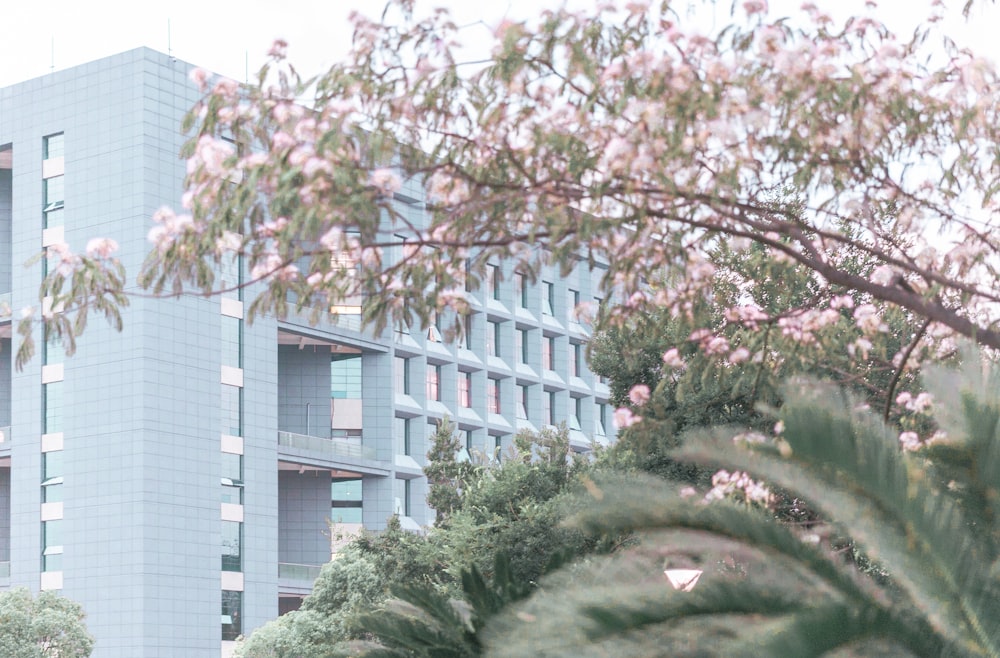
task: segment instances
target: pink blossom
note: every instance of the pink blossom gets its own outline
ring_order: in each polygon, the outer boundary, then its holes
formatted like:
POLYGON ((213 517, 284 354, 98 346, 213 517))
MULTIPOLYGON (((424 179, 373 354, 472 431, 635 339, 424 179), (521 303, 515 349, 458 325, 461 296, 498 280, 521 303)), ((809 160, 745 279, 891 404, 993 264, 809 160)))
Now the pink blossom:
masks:
POLYGON ((749 16, 760 13, 766 13, 768 9, 766 0, 744 0, 743 7, 749 16))
POLYGON ((662 361, 668 366, 674 369, 682 369, 686 367, 686 364, 680 356, 677 348, 672 348, 663 354, 662 361))
POLYGON ((637 384, 630 388, 629 397, 634 405, 641 406, 647 403, 650 398, 650 388, 644 384, 637 384))
POLYGON ((634 414, 630 409, 622 407, 615 410, 613 417, 616 427, 623 429, 627 428, 641 421, 642 417, 634 414))
POLYGON ((283 131, 279 131, 274 133, 271 140, 271 150, 275 153, 283 153, 296 146, 297 142, 291 135, 283 131))
POLYGON ((227 78, 223 78, 217 81, 213 89, 213 93, 222 97, 228 100, 236 100, 239 90, 239 84, 234 80, 227 78))
POLYGON ((86 248, 87 255, 91 258, 105 259, 118 250, 119 246, 115 240, 108 238, 93 238, 88 241, 86 248))
POLYGON ((206 91, 207 87, 207 82, 210 75, 209 72, 202 68, 196 67, 191 70, 188 75, 190 80, 195 83, 202 92, 206 91))
POLYGON ((901 447, 904 451, 914 451, 919 449, 922 445, 916 432, 906 431, 900 434, 898 439, 901 447))
POLYGON ((372 172, 368 183, 380 191, 379 192, 387 196, 391 196, 401 188, 402 182, 400 178, 396 172, 387 168, 380 168, 372 172))
POLYGON ((274 40, 268 52, 268 56, 277 59, 283 59, 286 57, 288 44, 286 40, 278 38, 274 40))
POLYGON ((874 269, 871 275, 871 281, 877 285, 888 286, 894 277, 894 273, 891 267, 887 265, 880 265, 874 269))
POLYGON ((748 360, 750 356, 750 351, 744 347, 740 347, 729 354, 728 361, 733 364, 737 364, 742 363, 748 360))
POLYGON ((845 308, 849 309, 854 307, 854 299, 849 295, 834 296, 830 302, 830 309, 838 309, 845 308))
POLYGON ((198 140, 194 156, 190 159, 194 162, 195 170, 199 166, 204 169, 206 173, 212 176, 224 176, 226 172, 224 166, 225 159, 233 155, 234 151, 233 147, 228 143, 208 135, 202 135, 198 140))

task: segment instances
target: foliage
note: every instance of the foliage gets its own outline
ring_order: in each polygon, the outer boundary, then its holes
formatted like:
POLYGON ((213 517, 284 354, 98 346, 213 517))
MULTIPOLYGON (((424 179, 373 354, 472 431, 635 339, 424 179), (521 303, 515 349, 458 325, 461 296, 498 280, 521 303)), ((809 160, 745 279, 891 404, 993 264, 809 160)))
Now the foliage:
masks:
POLYGON ((962 373, 937 370, 926 381, 935 396, 937 421, 948 433, 914 452, 902 451, 895 433, 853 396, 826 384, 798 381, 789 385, 780 415, 785 430, 767 442, 733 442, 733 430, 700 431, 687 438, 675 457, 708 466, 735 467, 800 495, 832 523, 803 529, 781 524, 752 507, 677 495, 676 485, 653 479, 629 483, 618 478, 597 482, 591 500, 574 518, 578 528, 608 532, 637 531, 644 537, 638 549, 607 558, 596 558, 586 571, 548 579, 526 605, 513 608, 487 630, 490 655, 608 655, 648 655, 651 646, 671 655, 820 656, 839 649, 863 655, 1000 656, 1000 592, 994 567, 1000 555, 996 512, 1000 435, 1000 377, 996 366, 969 355, 962 373), (864 553, 887 567, 889 580, 880 582, 861 574, 830 546, 832 536, 848 535, 864 553), (658 573, 677 564, 706 571, 692 593, 670 589, 658 573), (735 561, 741 569, 720 568, 735 561))
MULTIPOLYGON (((326 658, 373 647, 373 635, 389 643, 378 644, 381 649, 398 646, 388 641, 401 627, 411 628, 422 638, 430 627, 403 619, 416 606, 432 612, 436 652, 447 646, 457 651, 466 646, 478 647, 475 631, 465 628, 470 623, 476 630, 501 604, 529 592, 544 573, 570 558, 605 548, 599 541, 560 522, 566 517, 571 491, 587 464, 569 458, 569 437, 564 427, 517 435, 515 443, 519 451, 494 467, 462 470, 461 480, 439 481, 441 488, 462 486, 461 494, 453 491, 446 499, 456 501, 446 523, 439 524, 423 535, 405 532, 394 517, 382 533, 366 533, 353 541, 325 566, 301 609, 257 630, 241 645, 242 658, 326 658)), ((430 455, 446 467, 456 464, 451 450, 459 447, 448 433, 448 423, 442 423, 437 440, 440 451, 430 455)))
MULTIPOLYGON (((160 210, 149 238, 154 246, 138 282, 156 294, 215 291, 217 267, 239 254, 262 291, 248 303, 248 318, 264 312, 284 317, 290 303, 315 318, 349 295, 365 295, 365 319, 378 328, 397 322, 426 325, 434 312, 468 310, 463 287, 479 288, 489 260, 508 259, 532 278, 545 260, 564 268, 605 263, 603 295, 629 301, 627 311, 648 306, 678 313, 718 283, 709 260, 719 236, 757 244, 776 262, 791 261, 815 274, 817 309, 836 295, 860 293, 933 323, 934 329, 1000 348, 993 309, 999 300, 996 264, 996 157, 1000 136, 997 72, 992 65, 946 40, 939 3, 909 37, 897 37, 868 11, 838 24, 811 2, 790 17, 772 16, 762 0, 734 3, 730 20, 709 31, 678 17, 671 2, 603 3, 592 11, 547 10, 536 21, 502 22, 491 37, 473 35, 491 54, 485 64, 463 66, 460 42, 482 26, 457 27, 446 12, 414 16, 412 0, 395 0, 377 21, 354 16, 355 39, 346 58, 315 79, 303 80, 285 60, 285 43, 276 42, 254 85, 243 86, 196 70, 191 76, 206 94, 190 114, 187 189, 180 211, 160 210), (843 254, 862 254, 873 265, 870 276, 857 271, 843 254), (775 191, 803 200, 796 208, 774 206, 775 191), (650 291, 644 284, 667 271, 671 286, 650 291)), ((115 303, 125 280, 92 272, 67 249, 45 285, 67 315, 98 294, 115 303)), ((98 270, 111 250, 95 250, 98 270)))
MULTIPOLYGON (((677 444, 678 435, 689 428, 731 424, 745 425, 757 431, 769 430, 774 421, 765 410, 780 406, 782 381, 804 373, 848 387, 888 419, 927 438, 934 428, 911 402, 921 392, 916 380, 917 364, 951 358, 956 351, 952 340, 928 329, 924 320, 858 292, 828 297, 811 271, 793 262, 775 262, 759 244, 734 248, 733 241, 720 241, 711 256, 717 279, 711 294, 692 301, 683 314, 654 309, 632 313, 625 322, 612 322, 595 336, 590 347, 590 368, 609 379, 612 403, 636 409, 645 422, 622 432, 615 451, 629 451, 643 468, 682 480, 692 480, 693 474, 665 457, 677 444), (629 397, 635 386, 647 387, 651 398, 637 405, 629 397)), ((853 261, 843 267, 863 277, 872 276, 873 260, 861 253, 846 255, 853 261)), ((669 286, 669 282, 656 282, 653 286, 669 286)))
POLYGON ((88 633, 84 622, 85 614, 79 605, 51 591, 41 592, 36 598, 24 587, 0 592, 0 654, 9 658, 85 658, 91 655, 94 644, 93 637, 88 633))
POLYGON ((479 475, 480 467, 473 463, 469 454, 464 461, 459 461, 458 456, 462 447, 455 433, 455 425, 447 418, 442 418, 434 434, 431 438, 431 447, 427 454, 427 463, 423 470, 429 484, 429 492, 427 498, 428 505, 436 511, 435 525, 444 526, 453 512, 461 507, 461 497, 470 480, 479 475))
POLYGON ((365 616, 360 623, 376 640, 356 646, 366 658, 415 657, 433 658, 478 656, 482 654, 482 646, 478 634, 487 620, 511 603, 524 598, 532 590, 531 585, 514 577, 509 558, 502 552, 496 554, 492 583, 488 582, 474 565, 461 573, 463 599, 450 599, 428 588, 410 585, 400 585, 394 588, 394 598, 385 609, 365 616))

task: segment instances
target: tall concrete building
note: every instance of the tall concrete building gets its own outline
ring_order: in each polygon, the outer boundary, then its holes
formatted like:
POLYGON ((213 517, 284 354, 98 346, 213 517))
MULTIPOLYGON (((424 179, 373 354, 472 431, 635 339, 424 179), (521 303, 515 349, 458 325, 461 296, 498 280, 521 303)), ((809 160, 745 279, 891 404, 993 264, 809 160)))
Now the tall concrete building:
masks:
MULTIPOLYGON (((517 429, 567 421, 577 450, 612 437, 607 387, 586 369, 584 353, 588 332, 569 315, 576 303, 594 300, 599 273, 583 270, 566 279, 549 270, 534 284, 498 261, 481 290, 470 292, 473 310, 466 339, 447 345, 436 329, 372 335, 348 312, 312 327, 306 320, 264 318, 246 324, 241 295, 168 299, 131 298, 120 334, 95 318, 71 358, 38 335, 39 353, 20 373, 11 366, 18 343, 8 316, 0 330, 0 586, 58 590, 83 605, 99 658, 186 658, 225 655, 233 639, 296 606, 331 553, 331 536, 339 530, 380 529, 394 513, 411 529, 432 522, 421 468, 435 424, 445 415, 455 420, 469 450, 490 454, 507 447, 517 429)), ((112 237, 121 245, 121 259, 133 279, 148 249, 149 218, 160 206, 178 206, 186 166, 179 157, 182 117, 200 95, 188 79, 189 65, 148 49, 140 49, 0 89, 0 290, 14 310, 37 305, 44 263, 24 264, 49 245, 65 242, 78 251, 94 236, 112 237)), ((419 188, 406 188, 399 198, 400 209, 418 220, 423 212, 419 188)), ((231 282, 240 276, 236 268, 222 274, 231 282)))

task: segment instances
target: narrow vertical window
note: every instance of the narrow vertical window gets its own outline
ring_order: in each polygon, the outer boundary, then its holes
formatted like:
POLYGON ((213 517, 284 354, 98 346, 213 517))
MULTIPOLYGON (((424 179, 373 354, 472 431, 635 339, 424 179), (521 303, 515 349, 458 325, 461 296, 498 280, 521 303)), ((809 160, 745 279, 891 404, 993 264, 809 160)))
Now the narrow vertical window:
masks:
POLYGON ((488 413, 501 414, 500 381, 493 378, 488 378, 487 399, 488 413))
POLYGON ((242 592, 236 591, 222 590, 221 595, 221 630, 222 640, 227 641, 232 641, 237 639, 242 633, 242 592))

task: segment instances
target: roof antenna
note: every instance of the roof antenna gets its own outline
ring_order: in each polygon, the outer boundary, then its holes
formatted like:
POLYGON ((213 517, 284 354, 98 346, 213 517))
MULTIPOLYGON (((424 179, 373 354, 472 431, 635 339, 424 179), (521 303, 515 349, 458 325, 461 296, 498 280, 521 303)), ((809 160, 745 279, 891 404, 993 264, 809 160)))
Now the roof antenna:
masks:
POLYGON ((176 61, 176 58, 172 54, 171 28, 171 21, 169 17, 167 20, 168 54, 169 58, 170 56, 171 61, 176 61))

